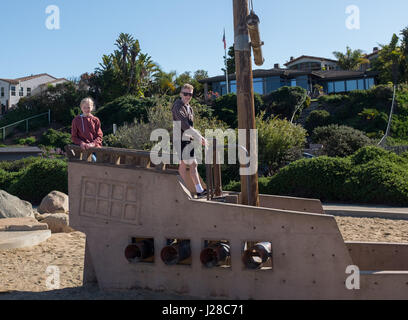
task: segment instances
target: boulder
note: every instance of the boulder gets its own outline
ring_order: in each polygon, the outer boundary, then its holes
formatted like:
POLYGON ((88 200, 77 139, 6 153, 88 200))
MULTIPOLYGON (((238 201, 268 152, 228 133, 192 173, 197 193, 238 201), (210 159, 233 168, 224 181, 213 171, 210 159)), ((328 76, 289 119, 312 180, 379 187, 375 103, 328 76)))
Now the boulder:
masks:
POLYGON ((70 227, 69 226, 69 217, 67 214, 63 213, 55 213, 53 214, 47 214, 37 215, 36 217, 39 222, 47 224, 52 233, 67 233, 75 231, 70 227))
POLYGON ((21 200, 17 197, 10 194, 3 190, 0 190, 0 218, 13 218, 30 217, 34 217, 33 209, 31 203, 21 200))
POLYGON ((68 212, 69 208, 69 206, 68 195, 58 191, 53 191, 43 198, 41 203, 39 207, 38 208, 38 212, 42 214, 43 213, 64 213, 68 212))

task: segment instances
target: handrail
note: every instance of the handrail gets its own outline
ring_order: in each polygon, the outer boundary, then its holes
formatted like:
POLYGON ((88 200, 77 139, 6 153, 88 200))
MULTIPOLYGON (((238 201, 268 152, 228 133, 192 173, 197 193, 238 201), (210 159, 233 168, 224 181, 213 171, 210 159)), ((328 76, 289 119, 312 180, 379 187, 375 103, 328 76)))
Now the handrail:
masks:
POLYGON ((26 121, 30 120, 34 118, 42 116, 48 114, 50 114, 50 109, 48 112, 44 113, 34 116, 18 121, 8 125, 0 128, 0 130, 3 129, 10 127, 23 122, 26 121))
POLYGON ((50 110, 49 108, 48 112, 33 116, 27 118, 13 123, 2 127, 0 129, 2 131, 2 135, 3 141, 5 140, 6 136, 6 131, 5 133, 6 128, 14 126, 21 123, 26 122, 26 130, 28 133, 28 121, 32 119, 37 118, 41 116, 48 115, 48 122, 51 123, 51 119, 50 110))

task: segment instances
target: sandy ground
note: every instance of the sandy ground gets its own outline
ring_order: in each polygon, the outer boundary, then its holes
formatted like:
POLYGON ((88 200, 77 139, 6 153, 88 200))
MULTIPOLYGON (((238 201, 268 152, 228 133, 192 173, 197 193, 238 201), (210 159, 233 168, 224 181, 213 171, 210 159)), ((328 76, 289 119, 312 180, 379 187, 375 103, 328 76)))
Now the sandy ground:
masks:
MULTIPOLYGON (((94 286, 82 287, 85 243, 85 235, 80 232, 53 234, 48 240, 36 246, 29 248, 0 251, 0 299, 187 299, 176 296, 137 290, 131 292, 121 292, 107 293, 101 292, 94 286), (58 266, 60 270, 60 290, 47 290, 46 283, 48 275, 46 271, 48 266, 58 266)), ((408 220, 394 220, 374 218, 335 217, 345 241, 390 242, 399 242, 408 243, 408 220)))

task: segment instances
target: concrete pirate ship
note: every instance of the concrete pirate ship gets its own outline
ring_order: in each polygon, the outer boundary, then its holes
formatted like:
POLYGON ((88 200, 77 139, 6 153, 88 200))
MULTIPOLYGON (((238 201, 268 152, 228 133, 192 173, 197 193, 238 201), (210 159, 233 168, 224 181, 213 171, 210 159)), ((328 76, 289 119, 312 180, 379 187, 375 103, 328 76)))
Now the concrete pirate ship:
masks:
POLYGON ((194 199, 193 193, 194 187, 191 181, 182 182, 178 175, 177 166, 154 166, 150 161, 150 152, 105 148, 82 151, 76 146, 67 146, 69 179, 70 221, 72 228, 86 233, 84 283, 96 281, 102 290, 132 289, 139 288, 204 298, 243 299, 406 299, 408 295, 408 244, 344 242, 334 217, 324 213, 320 200, 260 195, 260 208, 239 204, 239 193, 223 192, 220 197, 213 196, 208 199, 194 199), (352 290, 346 287, 349 275, 346 270, 352 265, 359 267, 352 290), (91 162, 92 152, 96 153, 97 162, 91 162))

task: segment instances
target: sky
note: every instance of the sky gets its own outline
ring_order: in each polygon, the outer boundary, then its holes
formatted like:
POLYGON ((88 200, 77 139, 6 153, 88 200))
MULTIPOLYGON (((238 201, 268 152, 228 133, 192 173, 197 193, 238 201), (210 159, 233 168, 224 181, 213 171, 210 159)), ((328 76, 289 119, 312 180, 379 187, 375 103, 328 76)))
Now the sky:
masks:
MULTIPOLYGON (((77 77, 86 72, 91 73, 98 67, 103 55, 112 53, 115 49, 115 42, 121 32, 130 34, 140 42, 142 52, 147 54, 167 72, 175 71, 179 74, 200 69, 208 71, 209 76, 222 75, 224 49, 222 39, 224 27, 228 47, 233 45, 233 0, 114 0, 28 0, 12 1, 0 0, 0 21, 1 39, 0 62, 0 78, 12 79, 33 74, 47 73, 58 78, 70 78, 77 77), (46 22, 54 11, 46 13, 46 8, 51 5, 58 6, 60 29, 48 29, 46 22)), ((389 43, 393 33, 399 34, 402 29, 408 26, 408 0, 390 0, 386 1, 372 0, 253 0, 254 12, 259 16, 261 37, 265 44, 262 49, 265 60, 264 66, 254 68, 271 69, 276 62, 282 66, 293 56, 310 55, 334 59, 332 51, 345 52, 347 46, 370 53, 374 47, 389 43), (345 12, 349 6, 354 6, 352 11, 345 12)))

